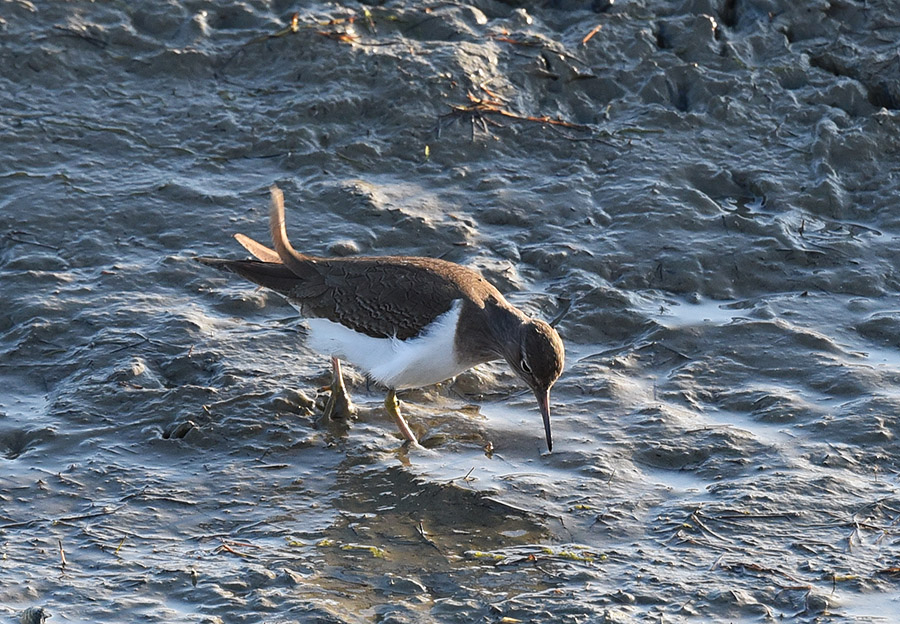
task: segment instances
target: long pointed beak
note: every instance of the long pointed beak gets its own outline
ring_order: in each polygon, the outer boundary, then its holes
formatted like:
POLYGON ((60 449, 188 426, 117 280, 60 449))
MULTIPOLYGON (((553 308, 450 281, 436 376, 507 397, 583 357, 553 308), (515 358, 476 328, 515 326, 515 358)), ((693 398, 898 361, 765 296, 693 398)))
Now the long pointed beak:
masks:
POLYGON ((544 425, 546 439, 548 450, 552 452, 552 440, 550 420, 549 397, 549 390, 543 390, 535 389, 534 394, 537 399, 544 425))

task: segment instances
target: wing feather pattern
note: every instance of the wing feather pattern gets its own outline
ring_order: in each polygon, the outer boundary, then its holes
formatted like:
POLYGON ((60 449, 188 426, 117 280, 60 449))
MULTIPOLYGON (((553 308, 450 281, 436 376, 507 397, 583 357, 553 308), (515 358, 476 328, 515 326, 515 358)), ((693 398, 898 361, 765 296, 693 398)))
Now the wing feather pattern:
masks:
POLYGON ((401 256, 339 258, 321 258, 298 253, 291 245, 286 235, 282 192, 274 185, 271 189, 270 231, 273 238, 273 250, 241 234, 234 236, 258 260, 228 260, 201 258, 201 262, 238 274, 255 283, 283 294, 307 316, 325 318, 370 336, 381 338, 395 336, 400 339, 413 338, 430 322, 449 310, 455 300, 468 297, 475 305, 482 306, 489 300, 503 301, 503 296, 477 272, 454 263, 432 258, 401 256))

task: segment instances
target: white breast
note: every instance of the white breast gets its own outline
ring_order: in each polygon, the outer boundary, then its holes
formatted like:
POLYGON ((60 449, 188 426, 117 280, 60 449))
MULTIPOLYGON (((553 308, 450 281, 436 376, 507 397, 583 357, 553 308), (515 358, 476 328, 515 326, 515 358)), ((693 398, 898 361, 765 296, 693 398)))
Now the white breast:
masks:
POLYGON ((322 353, 336 356, 345 360, 368 373, 373 379, 390 388, 399 389, 427 386, 447 379, 460 373, 470 367, 458 360, 454 344, 456 328, 461 308, 461 300, 456 300, 449 311, 434 320, 420 336, 406 340, 391 338, 376 338, 359 333, 326 319, 308 319, 310 347, 322 353))

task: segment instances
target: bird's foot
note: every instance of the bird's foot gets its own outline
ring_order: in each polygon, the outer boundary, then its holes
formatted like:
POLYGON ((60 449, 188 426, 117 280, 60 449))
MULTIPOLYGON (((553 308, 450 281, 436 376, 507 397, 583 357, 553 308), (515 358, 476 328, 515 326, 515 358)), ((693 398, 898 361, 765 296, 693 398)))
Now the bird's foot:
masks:
POLYGON ((334 421, 347 421, 353 418, 357 411, 350 398, 343 381, 339 359, 332 357, 333 373, 330 388, 330 394, 325 406, 322 417, 325 422, 334 421))
POLYGON ((330 395, 326 402, 323 412, 322 418, 327 421, 347 421, 353 418, 357 411, 345 389, 341 388, 336 390, 332 387, 330 395))
POLYGON ((386 410, 397 426, 401 434, 407 440, 403 445, 418 450, 426 450, 419 443, 415 435, 406 421, 400 412, 400 404, 393 389, 389 391, 384 403, 386 410))

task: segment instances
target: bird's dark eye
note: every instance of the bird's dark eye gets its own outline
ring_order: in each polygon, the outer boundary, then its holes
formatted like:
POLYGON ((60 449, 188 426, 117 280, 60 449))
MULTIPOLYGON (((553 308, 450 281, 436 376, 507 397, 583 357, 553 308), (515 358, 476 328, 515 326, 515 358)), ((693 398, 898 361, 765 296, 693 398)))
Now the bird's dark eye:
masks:
POLYGON ((521 369, 526 373, 531 374, 532 372, 531 368, 526 360, 523 358, 520 363, 521 369))

